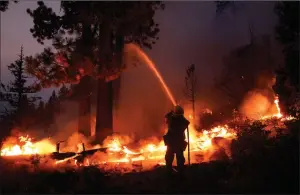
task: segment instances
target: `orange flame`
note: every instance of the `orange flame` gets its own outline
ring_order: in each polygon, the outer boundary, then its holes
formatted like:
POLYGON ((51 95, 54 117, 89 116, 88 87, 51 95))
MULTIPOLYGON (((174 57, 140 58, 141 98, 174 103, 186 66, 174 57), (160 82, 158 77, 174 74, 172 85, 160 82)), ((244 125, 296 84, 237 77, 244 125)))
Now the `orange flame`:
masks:
POLYGON ((1 156, 10 156, 23 155, 42 154, 51 153, 49 152, 55 151, 55 146, 52 144, 47 140, 43 140, 39 142, 33 143, 31 138, 27 135, 28 136, 20 136, 19 139, 19 144, 14 144, 5 143, 3 148, 1 150, 1 156))
MULTIPOLYGON (((87 157, 83 163, 78 163, 76 159, 79 153, 72 157, 61 160, 57 160, 54 164, 62 164, 69 161, 74 162, 73 164, 77 166, 88 166, 96 164, 101 165, 106 165, 110 163, 114 163, 118 164, 123 163, 131 163, 139 161, 145 163, 152 161, 162 165, 163 164, 165 152, 167 148, 162 141, 155 142, 153 141, 146 141, 139 147, 134 150, 130 149, 127 145, 130 141, 129 137, 116 135, 107 138, 104 145, 107 149, 107 152, 98 156, 87 157)), ((230 129, 227 125, 217 126, 211 129, 198 132, 195 130, 193 125, 190 125, 189 138, 191 157, 191 163, 200 162, 195 156, 205 156, 204 160, 209 160, 211 155, 217 148, 215 138, 221 138, 230 141, 236 137, 236 133, 234 129, 230 129)), ((31 155, 34 154, 44 154, 56 151, 55 150, 55 146, 48 141, 50 140, 43 140, 35 143, 34 144, 29 136, 20 136, 17 144, 13 143, 4 143, 4 146, 1 150, 1 156, 31 155)), ((283 116, 280 111, 278 98, 276 96, 274 103, 277 109, 277 113, 273 115, 263 117, 262 120, 275 117, 281 120, 291 120, 295 117, 287 116, 283 116)))

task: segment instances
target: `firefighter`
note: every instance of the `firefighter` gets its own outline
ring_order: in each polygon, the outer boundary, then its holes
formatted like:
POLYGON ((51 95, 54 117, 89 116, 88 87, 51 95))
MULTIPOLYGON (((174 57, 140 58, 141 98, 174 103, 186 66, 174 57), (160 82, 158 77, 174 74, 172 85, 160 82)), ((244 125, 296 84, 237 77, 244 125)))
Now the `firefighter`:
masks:
POLYGON ((165 156, 167 170, 170 174, 172 171, 172 165, 174 158, 175 153, 177 162, 178 172, 182 173, 184 166, 185 160, 184 156, 184 152, 187 146, 187 142, 185 140, 185 131, 190 123, 184 116, 184 112, 183 108, 178 105, 176 106, 175 106, 173 110, 165 115, 165 120, 168 126, 168 131, 164 138, 165 145, 167 146, 167 150, 165 156))

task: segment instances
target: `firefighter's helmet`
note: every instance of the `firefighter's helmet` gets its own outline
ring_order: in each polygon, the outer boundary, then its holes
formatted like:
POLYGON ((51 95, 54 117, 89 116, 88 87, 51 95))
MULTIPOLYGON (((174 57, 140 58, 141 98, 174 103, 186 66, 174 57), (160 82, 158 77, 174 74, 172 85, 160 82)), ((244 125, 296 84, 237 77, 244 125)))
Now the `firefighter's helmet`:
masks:
POLYGON ((184 110, 181 106, 177 105, 174 107, 174 114, 177 115, 183 115, 184 114, 184 110))

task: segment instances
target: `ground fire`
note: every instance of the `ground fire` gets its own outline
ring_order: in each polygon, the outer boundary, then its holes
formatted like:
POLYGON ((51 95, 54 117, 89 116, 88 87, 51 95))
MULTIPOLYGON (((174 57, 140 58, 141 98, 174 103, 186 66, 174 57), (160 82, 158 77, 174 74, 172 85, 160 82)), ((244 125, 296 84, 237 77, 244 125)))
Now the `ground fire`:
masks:
MULTIPOLYGON (((164 156, 166 148, 162 140, 156 139, 143 140, 138 143, 131 143, 130 137, 118 135, 109 137, 105 140, 103 146, 88 146, 83 143, 79 143, 76 151, 60 152, 60 148, 61 142, 54 143, 47 139, 39 141, 34 141, 28 136, 21 136, 17 139, 11 138, 4 142, 1 151, 1 156, 5 158, 21 156, 31 156, 38 155, 45 158, 49 157, 53 159, 53 166, 61 165, 88 166, 98 166, 100 167, 112 165, 125 166, 142 166, 143 169, 164 164, 164 156)), ((221 149, 226 157, 230 157, 229 146, 232 139, 236 138, 236 133, 234 129, 225 124, 217 126, 211 129, 207 130, 196 131, 193 125, 193 119, 189 117, 192 123, 189 128, 190 133, 189 138, 190 143, 191 163, 198 163, 208 161, 214 159, 215 153, 221 149)), ((286 117, 281 114, 278 104, 278 98, 275 98, 274 103, 277 109, 277 113, 272 114, 261 117, 261 120, 275 119, 279 121, 292 120, 294 117, 286 117)), ((187 150, 185 155, 187 156, 187 150)))

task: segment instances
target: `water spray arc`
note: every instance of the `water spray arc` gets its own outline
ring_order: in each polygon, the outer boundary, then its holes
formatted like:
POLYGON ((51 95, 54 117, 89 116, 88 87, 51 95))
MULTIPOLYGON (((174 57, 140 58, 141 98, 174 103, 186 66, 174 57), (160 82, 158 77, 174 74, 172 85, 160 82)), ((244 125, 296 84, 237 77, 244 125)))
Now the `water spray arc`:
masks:
POLYGON ((133 44, 129 44, 128 46, 131 49, 135 50, 136 52, 147 65, 154 74, 158 79, 166 94, 170 100, 172 102, 173 106, 177 105, 177 104, 174 97, 164 80, 160 73, 157 69, 155 65, 150 58, 146 55, 144 51, 143 51, 137 46, 133 44))
MULTIPOLYGON (((136 51, 139 56, 140 57, 144 60, 147 65, 154 74, 157 77, 161 84, 168 97, 174 106, 178 105, 175 100, 170 90, 162 77, 160 73, 157 69, 155 65, 149 57, 137 46, 133 44, 130 44, 129 47, 131 47, 136 51)), ((190 141, 189 132, 189 128, 186 128, 187 132, 188 150, 188 164, 190 167, 190 141)))

